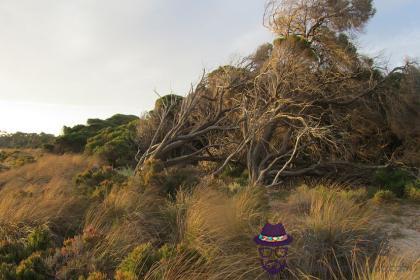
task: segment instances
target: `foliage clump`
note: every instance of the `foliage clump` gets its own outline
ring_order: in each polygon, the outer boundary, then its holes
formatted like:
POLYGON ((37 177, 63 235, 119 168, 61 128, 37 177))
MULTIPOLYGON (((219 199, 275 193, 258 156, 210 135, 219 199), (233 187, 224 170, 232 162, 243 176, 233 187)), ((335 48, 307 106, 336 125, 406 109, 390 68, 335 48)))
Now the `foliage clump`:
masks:
POLYGON ((404 191, 406 186, 410 184, 414 183, 414 179, 410 174, 403 170, 399 169, 395 169, 383 168, 385 169, 380 169, 376 171, 375 176, 375 182, 379 185, 381 189, 390 191, 400 198, 404 197, 404 191))
POLYGON ((136 129, 138 124, 138 120, 134 120, 127 124, 116 127, 115 128, 109 127, 103 129, 96 135, 88 139, 86 144, 85 151, 88 154, 98 155, 101 159, 115 167, 134 166, 135 164, 135 160, 134 156, 137 152, 136 135, 136 129))
POLYGON ((0 262, 0 279, 5 280, 13 280, 17 279, 16 270, 16 266, 17 265, 3 262, 0 262))
POLYGON ((376 192, 373 198, 373 201, 377 203, 391 202, 395 200, 396 199, 396 195, 392 191, 388 190, 380 190, 376 192))
POLYGON ((42 257, 40 253, 34 253, 26 259, 20 262, 20 263, 16 268, 16 274, 18 279, 32 279, 37 280, 50 279, 50 272, 42 257))
POLYGON ((420 202, 420 180, 416 180, 415 182, 410 183, 405 186, 405 197, 406 197, 410 200, 418 202, 420 202))
POLYGON ((94 197, 104 198, 108 192, 109 193, 114 185, 120 185, 128 179, 122 175, 115 169, 110 166, 95 166, 84 171, 76 175, 74 179, 77 189, 80 193, 94 197))
POLYGON ((30 152, 21 150, 0 150, 0 172, 1 170, 2 169, 7 170, 13 168, 20 167, 27 164, 36 162, 36 158, 34 154, 30 152))
POLYGON ((172 195, 170 196, 175 196, 176 192, 182 187, 188 189, 190 189, 198 183, 199 179, 200 173, 198 169, 192 166, 177 167, 169 168, 164 168, 161 161, 153 160, 148 160, 144 165, 141 171, 137 176, 142 185, 151 188, 155 188, 162 193, 172 195))
POLYGON ((55 143, 55 150, 58 152, 83 152, 87 143, 89 138, 96 136, 101 130, 108 128, 113 128, 130 123, 130 122, 138 119, 138 116, 117 114, 105 120, 95 119, 88 119, 87 125, 77 125, 73 127, 68 127, 64 126, 63 130, 63 134, 56 138, 55 143))
POLYGON ((116 274, 116 279, 122 280, 129 279, 138 279, 145 275, 147 271, 151 268, 153 264, 159 260, 159 258, 156 251, 150 243, 146 243, 138 246, 124 259, 118 267, 116 274))
POLYGON ((50 230, 48 227, 44 225, 45 226, 39 226, 37 227, 28 235, 27 240, 27 245, 28 249, 32 251, 32 252, 45 250, 50 247, 51 243, 51 238, 52 238, 50 230))

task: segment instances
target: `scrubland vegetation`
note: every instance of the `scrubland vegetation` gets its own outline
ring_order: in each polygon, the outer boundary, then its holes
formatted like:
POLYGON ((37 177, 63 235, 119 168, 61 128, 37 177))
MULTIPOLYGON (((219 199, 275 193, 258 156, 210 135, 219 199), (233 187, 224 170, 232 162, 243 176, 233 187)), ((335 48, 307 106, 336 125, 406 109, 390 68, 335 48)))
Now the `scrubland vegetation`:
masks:
MULTIPOLYGON (((372 59, 360 54, 347 34, 360 30, 374 13, 371 0, 339 1, 269 1, 266 12, 266 24, 278 38, 258 48, 256 52, 237 65, 223 66, 203 76, 200 82, 184 97, 171 94, 158 98, 153 109, 141 117, 116 115, 106 120, 92 119, 85 125, 64 128, 62 135, 44 143, 43 150, 19 150, 17 145, 0 151, 0 279, 269 279, 261 267, 253 238, 266 222, 283 223, 294 240, 289 249, 288 268, 276 279, 420 279, 419 243, 413 242, 407 253, 386 245, 397 236, 390 236, 386 212, 390 206, 399 209, 402 204, 418 214, 420 197, 419 158, 420 70, 413 61, 387 72, 372 59)), ((419 240, 419 222, 415 220, 399 227, 406 227, 419 240)))

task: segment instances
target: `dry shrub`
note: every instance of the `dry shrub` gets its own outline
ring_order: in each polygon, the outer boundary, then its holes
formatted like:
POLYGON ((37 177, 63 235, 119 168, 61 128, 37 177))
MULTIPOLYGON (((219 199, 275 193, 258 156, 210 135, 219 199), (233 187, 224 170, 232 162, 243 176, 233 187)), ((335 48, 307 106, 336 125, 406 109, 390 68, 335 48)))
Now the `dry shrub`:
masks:
POLYGON ((40 158, 38 162, 8 171, 0 174, 0 185, 2 186, 0 190, 0 222, 4 223, 49 224, 54 231, 64 233, 75 230, 79 227, 82 218, 87 205, 86 199, 75 194, 72 180, 75 175, 91 164, 92 160, 78 155, 65 155, 61 156, 51 155, 40 158))

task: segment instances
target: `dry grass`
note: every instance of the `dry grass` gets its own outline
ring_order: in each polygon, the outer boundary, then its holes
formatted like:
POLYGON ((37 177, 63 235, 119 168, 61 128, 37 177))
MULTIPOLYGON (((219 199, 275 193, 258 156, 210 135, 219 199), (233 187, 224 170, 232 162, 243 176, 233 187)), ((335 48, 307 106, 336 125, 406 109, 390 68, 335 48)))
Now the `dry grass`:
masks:
POLYGON ((384 237, 373 221, 375 216, 371 208, 366 205, 356 202, 360 194, 347 192, 336 188, 319 187, 310 189, 306 186, 302 186, 293 192, 286 201, 279 205, 277 210, 272 213, 271 219, 275 222, 282 222, 296 239, 290 250, 289 261, 292 273, 298 275, 309 275, 323 279, 328 279, 332 277, 331 271, 336 271, 341 268, 346 276, 351 273, 346 261, 357 251, 358 261, 363 261, 367 258, 375 257, 380 250, 384 237))
MULTIPOLYGON (((395 256, 393 257, 380 257, 375 260, 371 263, 367 259, 363 265, 358 265, 353 262, 352 265, 352 272, 351 279, 366 280, 407 280, 420 279, 420 259, 417 259, 414 263, 408 264, 403 261, 404 257, 402 256, 395 256)), ((340 275, 336 275, 334 279, 346 279, 340 275)))
MULTIPOLYGON (((290 268, 276 279, 358 279, 362 280, 417 279, 419 262, 406 264, 402 259, 379 256, 383 236, 374 222, 378 217, 366 200, 366 193, 361 190, 342 190, 339 186, 310 188, 303 186, 293 191, 270 209, 264 188, 252 187, 239 187, 230 193, 222 181, 202 177, 201 183, 195 189, 182 189, 178 191, 175 198, 162 196, 155 187, 148 186, 133 178, 125 185, 114 187, 104 200, 89 201, 74 191, 73 176, 86 169, 92 162, 81 156, 68 155, 58 156, 43 156, 37 163, 31 164, 0 174, 0 240, 17 239, 26 235, 31 225, 48 223, 53 229, 74 230, 79 234, 72 239, 71 248, 76 248, 78 253, 60 261, 54 257, 49 257, 49 263, 57 265, 57 277, 72 277, 79 274, 87 276, 91 272, 127 280, 123 274, 114 275, 122 261, 140 244, 152 243, 152 253, 158 255, 163 245, 176 248, 175 252, 160 258, 144 272, 144 279, 267 279, 267 275, 260 266, 253 238, 267 221, 284 224, 287 230, 294 238, 294 242, 290 245, 288 261, 290 268)), ((144 264, 136 264, 139 268, 144 264)))
MULTIPOLYGON (((145 275, 144 279, 267 279, 267 274, 260 268, 255 245, 252 239, 267 219, 266 199, 261 188, 246 187, 233 195, 217 190, 212 181, 203 180, 202 184, 192 191, 179 191, 175 200, 156 200, 156 194, 152 192, 141 192, 124 188, 117 191, 108 198, 101 207, 92 212, 92 224, 102 229, 105 237, 102 242, 102 253, 120 259, 137 245, 151 241, 158 247, 164 242, 173 246, 181 245, 189 249, 174 254, 155 263, 145 275), (169 236, 157 230, 158 225, 169 231, 169 236), (155 201, 161 206, 157 207, 155 201)), ((382 241, 382 236, 372 221, 376 218, 369 206, 357 202, 365 194, 361 191, 345 191, 334 188, 319 187, 314 189, 302 187, 291 194, 278 209, 270 214, 270 222, 283 222, 295 239, 290 248, 289 265, 290 269, 276 278, 278 279, 393 279, 399 274, 391 269, 400 264, 401 260, 378 257, 382 241)), ((412 279, 418 268, 413 264, 409 264, 400 275, 401 279, 412 279)))
POLYGON ((99 237, 99 241, 96 245, 93 253, 97 259, 106 263, 113 268, 132 250, 140 244, 148 242, 159 243, 168 228, 163 221, 159 207, 165 201, 154 190, 148 189, 140 189, 134 185, 130 185, 122 188, 114 188, 102 203, 91 206, 87 213, 85 223, 85 228, 93 228, 99 237))
POLYGON ((80 222, 87 204, 86 198, 74 194, 73 176, 86 168, 93 161, 78 155, 66 155, 60 156, 52 155, 48 155, 39 159, 38 162, 30 164, 4 172, 0 174, 0 222, 16 224, 23 223, 32 225, 37 224, 49 224, 51 228, 63 231, 74 230, 80 226, 80 222))

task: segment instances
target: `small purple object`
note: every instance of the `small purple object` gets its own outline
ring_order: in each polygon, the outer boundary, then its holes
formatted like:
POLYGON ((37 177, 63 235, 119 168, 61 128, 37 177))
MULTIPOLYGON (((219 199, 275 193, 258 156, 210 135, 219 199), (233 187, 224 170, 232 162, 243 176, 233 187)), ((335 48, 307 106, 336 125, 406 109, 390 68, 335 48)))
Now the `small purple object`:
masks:
POLYGON ((254 237, 254 241, 258 246, 258 251, 262 268, 272 275, 278 274, 285 269, 287 265, 286 260, 288 252, 288 246, 293 240, 292 236, 288 235, 285 230, 284 226, 281 224, 274 224, 267 223, 263 228, 260 234, 254 237))

